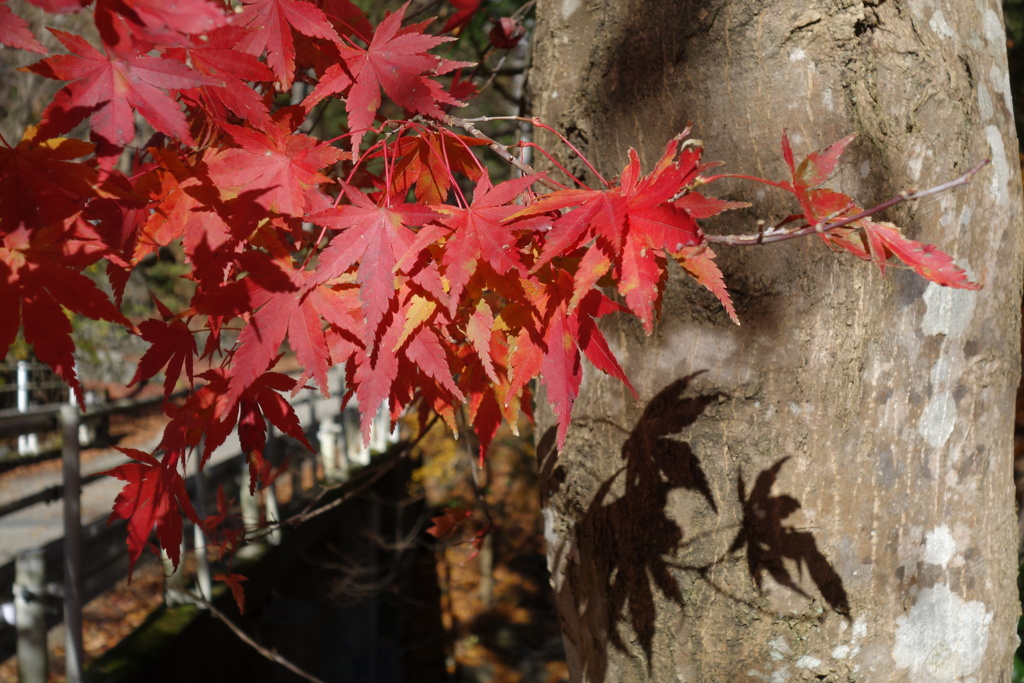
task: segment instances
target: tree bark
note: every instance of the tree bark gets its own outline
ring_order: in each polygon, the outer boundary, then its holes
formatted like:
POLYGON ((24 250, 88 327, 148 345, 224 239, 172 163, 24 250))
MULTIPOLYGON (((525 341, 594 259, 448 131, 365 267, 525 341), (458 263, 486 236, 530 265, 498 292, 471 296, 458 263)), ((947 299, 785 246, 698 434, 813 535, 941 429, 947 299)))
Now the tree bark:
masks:
MULTIPOLYGON (((550 414, 540 413, 542 490, 552 577, 571 670, 575 681, 1008 681, 1018 615, 1012 453, 1014 395, 1020 373, 1021 191, 1000 4, 995 0, 918 2, 881 0, 541 0, 531 83, 533 113, 565 132, 606 175, 618 172, 633 145, 650 168, 668 140, 692 121, 710 159, 726 160, 730 172, 785 178, 779 140, 785 126, 799 158, 852 132, 859 133, 831 184, 868 207, 909 188, 923 188, 957 177, 985 156, 993 161, 970 185, 883 214, 909 236, 948 251, 985 287, 980 293, 945 289, 892 266, 884 277, 870 265, 831 253, 816 238, 768 246, 717 250, 743 326, 735 327, 709 292, 674 275, 666 291, 660 325, 649 339, 634 321, 614 319, 604 328, 642 398, 637 403, 617 381, 588 368, 565 449, 553 452, 550 414)), ((758 217, 773 222, 794 208, 764 187, 714 184, 721 193, 753 202, 756 209, 708 224, 708 232, 753 232, 758 217)))

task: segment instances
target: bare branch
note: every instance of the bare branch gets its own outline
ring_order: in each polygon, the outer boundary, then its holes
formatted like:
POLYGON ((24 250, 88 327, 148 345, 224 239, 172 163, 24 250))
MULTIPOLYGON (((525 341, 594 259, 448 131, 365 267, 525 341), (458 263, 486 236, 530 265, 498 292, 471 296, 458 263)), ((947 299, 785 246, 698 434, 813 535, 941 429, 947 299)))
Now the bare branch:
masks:
MULTIPOLYGON (((502 145, 482 132, 473 125, 473 121, 448 115, 445 119, 446 124, 455 127, 461 128, 477 139, 485 141, 491 149, 507 162, 517 168, 526 175, 537 174, 536 170, 521 161, 512 154, 502 145)), ((504 117, 490 117, 473 120, 475 121, 508 120, 519 120, 533 121, 524 117, 506 116, 504 117)), ((563 189, 553 181, 542 176, 538 181, 553 190, 563 189)))
POLYGON ((302 669, 292 662, 278 653, 266 648, 258 643, 227 616, 212 604, 194 593, 187 592, 182 594, 183 598, 204 608, 213 616, 224 623, 236 636, 264 657, 288 669, 298 676, 314 683, 326 683, 321 679, 316 677, 302 669))

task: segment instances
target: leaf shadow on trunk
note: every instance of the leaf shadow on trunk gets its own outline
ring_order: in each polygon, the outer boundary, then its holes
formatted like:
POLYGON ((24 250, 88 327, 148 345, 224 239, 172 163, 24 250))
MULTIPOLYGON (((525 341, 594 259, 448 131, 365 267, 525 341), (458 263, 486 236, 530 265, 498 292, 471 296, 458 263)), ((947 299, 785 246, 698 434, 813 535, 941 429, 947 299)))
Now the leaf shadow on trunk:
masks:
MULTIPOLYGON (((741 524, 686 536, 685 530, 667 512, 672 491, 692 491, 700 500, 697 514, 719 514, 719 507, 699 458, 678 434, 698 420, 708 406, 727 397, 719 392, 685 396, 698 372, 674 381, 650 401, 620 448, 625 465, 601 484, 587 508, 575 517, 568 541, 556 548, 550 562, 559 610, 574 609, 577 614, 566 623, 567 654, 583 680, 604 682, 609 674, 607 642, 625 654, 642 655, 650 676, 658 612, 668 601, 683 609, 688 608, 678 578, 682 571, 725 597, 768 615, 767 609, 712 580, 712 569, 723 563, 741 561, 737 554, 745 550, 751 579, 761 593, 764 573, 803 596, 809 597, 785 568, 784 559, 795 561, 808 574, 832 609, 849 617, 849 604, 840 578, 817 547, 813 534, 783 525, 783 521, 801 505, 791 496, 771 496, 771 489, 787 456, 759 474, 749 495, 739 473, 736 503, 744 511, 741 524), (730 548, 699 564, 679 564, 676 559, 683 548, 700 549, 712 536, 726 529, 736 534, 730 548)), ((565 464, 558 463, 553 429, 538 443, 542 505, 558 494, 568 478, 565 464)))
POLYGON ((737 479, 737 496, 743 507, 743 519, 740 530, 729 549, 730 554, 746 549, 748 570, 759 591, 763 588, 764 573, 768 574, 778 583, 807 598, 811 597, 801 588, 784 563, 787 559, 795 562, 800 570, 806 572, 830 607, 836 612, 849 618, 850 612, 848 597, 838 574, 818 548, 813 533, 783 524, 784 520, 802 507, 798 500, 788 495, 771 496, 772 489, 782 467, 789 459, 787 455, 759 474, 748 495, 741 472, 737 479))

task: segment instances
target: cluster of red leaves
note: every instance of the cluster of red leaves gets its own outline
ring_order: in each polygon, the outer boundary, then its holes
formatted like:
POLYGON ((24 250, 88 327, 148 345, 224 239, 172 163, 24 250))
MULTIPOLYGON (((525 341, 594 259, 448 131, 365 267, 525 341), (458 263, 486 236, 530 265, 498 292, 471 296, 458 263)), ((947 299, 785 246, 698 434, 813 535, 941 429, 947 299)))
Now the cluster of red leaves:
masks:
MULTIPOLYGON (((382 402, 394 419, 407 410, 439 415, 455 429, 455 410, 465 403, 484 454, 501 423, 531 410, 530 382, 540 380, 559 420, 558 441, 562 445, 582 379, 582 358, 631 386, 596 321, 613 312, 631 312, 650 332, 657 318, 669 257, 715 294, 734 321, 737 315, 698 220, 738 206, 697 192, 706 182, 701 145, 675 138, 647 176, 633 151, 618 180, 593 190, 581 184, 538 197, 539 173, 496 183, 475 152, 482 141, 451 132, 445 113, 472 89, 455 74, 447 90, 441 77, 468 65, 434 56, 431 50, 455 38, 429 34, 429 21, 405 24, 405 5, 374 26, 350 0, 244 0, 235 13, 215 0, 97 0, 92 9, 102 44, 96 48, 80 36, 50 29, 69 53, 44 58, 27 70, 67 83, 17 146, 0 148, 0 303, 0 348, 7 349, 21 328, 37 354, 80 393, 74 370, 72 332, 64 310, 124 325, 150 343, 133 382, 164 372, 167 395, 181 381, 204 380, 180 407, 167 407, 172 419, 156 454, 130 452, 133 461, 110 472, 127 482, 112 514, 129 519, 129 551, 134 562, 152 530, 176 561, 182 514, 197 522, 181 481, 186 459, 199 449, 201 462, 235 429, 252 465, 253 484, 268 473, 262 458, 267 422, 306 444, 302 428, 287 399, 312 379, 326 396, 328 368, 344 365, 349 394, 362 409, 364 435, 382 402), (128 275, 142 258, 179 242, 196 288, 189 308, 173 311, 158 303, 159 318, 132 323, 117 310, 128 275), (308 123, 330 99, 343 100, 346 124, 333 141, 310 135, 308 123), (300 105, 275 106, 275 92, 289 90, 298 79, 312 88, 300 105), (107 267, 113 302, 81 271, 102 260, 107 267), (297 380, 272 370, 287 347, 306 370, 297 380), (136 139, 136 113, 160 133, 143 146, 125 151, 136 139), (91 142, 60 137, 88 118, 91 142), (385 120, 384 108, 406 112, 404 120, 385 120)), ((823 236, 832 244, 883 265, 891 254, 943 285, 970 286, 946 255, 900 237, 894 228, 864 220, 823 236)), ((793 179, 775 185, 795 195, 808 222, 855 209, 845 196, 818 187, 831 172, 848 139, 794 167, 787 142, 783 151, 793 179)), ((0 38, 12 48, 45 51, 16 16, 0 4, 0 38)), ((445 29, 459 30, 481 3, 457 2, 445 29)), ((32 0, 50 13, 79 11, 85 0, 32 0)), ((522 31, 513 20, 495 26, 500 45, 513 45, 522 31)))

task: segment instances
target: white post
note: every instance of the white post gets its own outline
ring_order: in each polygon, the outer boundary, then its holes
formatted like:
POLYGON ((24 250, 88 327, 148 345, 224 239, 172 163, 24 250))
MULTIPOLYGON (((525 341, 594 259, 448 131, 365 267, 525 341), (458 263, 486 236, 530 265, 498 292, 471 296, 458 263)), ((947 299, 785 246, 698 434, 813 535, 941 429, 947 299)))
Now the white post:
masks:
POLYGON ((277 546, 281 544, 282 538, 282 531, 279 525, 280 520, 280 514, 275 490, 275 486, 273 483, 263 489, 266 519, 266 523, 273 526, 267 536, 267 543, 273 546, 277 546))
POLYGON ((371 438, 370 447, 372 451, 383 452, 387 447, 387 441, 389 429, 389 415, 387 403, 382 403, 379 407, 373 419, 371 429, 371 438))
POLYGON ((48 674, 47 650, 44 597, 46 592, 45 581, 45 561, 42 549, 33 549, 20 552, 16 558, 15 571, 14 600, 17 635, 18 679, 20 683, 46 683, 48 674))
POLYGON ((160 555, 165 580, 164 587, 164 603, 170 607, 188 604, 186 579, 184 570, 185 548, 183 536, 179 549, 179 563, 176 568, 165 548, 161 548, 160 555))
POLYGON ((345 445, 344 452, 344 457, 349 466, 364 466, 370 463, 370 450, 363 443, 360 425, 360 415, 359 410, 350 405, 341 415, 345 445))
MULTIPOLYGON (((269 485, 263 486, 263 495, 264 521, 270 530, 266 537, 266 541, 269 545, 276 546, 280 545, 282 538, 282 531, 278 525, 281 519, 276 494, 276 478, 269 485)), ((273 425, 268 423, 267 427, 264 456, 272 467, 278 467, 282 464, 283 445, 273 425)))
POLYGON ((260 518, 259 491, 250 492, 250 475, 247 461, 243 459, 240 477, 240 484, 239 499, 245 540, 249 540, 258 533, 260 518))
MULTIPOLYGON (((20 359, 17 364, 16 378, 17 394, 17 404, 18 412, 27 413, 30 407, 31 363, 20 359)), ((33 455, 39 453, 38 436, 34 433, 21 435, 18 438, 18 455, 33 455)))
POLYGON ((80 445, 78 441, 78 431, 80 420, 78 408, 72 405, 62 405, 60 411, 62 437, 64 522, 64 613, 66 660, 66 677, 68 683, 81 683, 83 679, 83 652, 81 576, 82 536, 80 506, 81 475, 80 470, 80 445))
POLYGON ((318 434, 318 439, 320 447, 320 456, 323 464, 324 478, 329 481, 334 482, 343 480, 347 474, 347 462, 341 457, 339 446, 339 438, 343 429, 336 420, 327 419, 320 423, 318 434))
MULTIPOLYGON (((212 600, 212 581, 210 567, 206 549, 206 539, 202 527, 194 524, 194 541, 196 562, 197 586, 201 597, 208 602, 212 600)), ((195 489, 196 494, 195 507, 200 520, 206 520, 206 475, 200 464, 204 443, 202 440, 193 457, 196 464, 196 471, 194 475, 196 484, 195 489)))
MULTIPOLYGON (((96 428, 90 423, 83 421, 79 425, 79 443, 87 447, 95 445, 97 438, 96 428)), ((92 391, 86 391, 84 395, 86 409, 98 403, 96 394, 92 391)), ((76 397, 73 389, 69 387, 69 397, 68 402, 73 405, 77 405, 76 397)))

